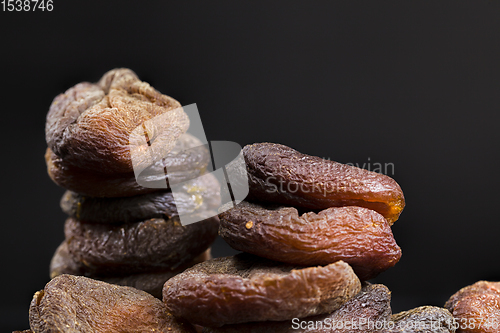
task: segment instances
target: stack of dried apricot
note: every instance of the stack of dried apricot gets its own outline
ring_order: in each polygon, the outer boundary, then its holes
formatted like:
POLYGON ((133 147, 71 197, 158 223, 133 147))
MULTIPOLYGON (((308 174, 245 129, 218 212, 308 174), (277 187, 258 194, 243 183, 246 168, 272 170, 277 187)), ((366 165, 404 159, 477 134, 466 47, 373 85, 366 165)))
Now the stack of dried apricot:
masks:
POLYGON ((139 80, 135 73, 127 69, 115 69, 105 74, 96 84, 80 83, 55 98, 47 115, 46 130, 47 151, 45 156, 50 177, 59 185, 68 189, 61 201, 61 207, 69 216, 65 224, 65 240, 58 248, 51 262, 51 277, 66 274, 83 275, 118 284, 133 286, 160 297, 163 284, 168 278, 188 267, 209 257, 209 247, 217 235, 218 218, 214 217, 183 227, 179 220, 179 212, 193 212, 205 205, 204 209, 217 209, 219 202, 193 200, 192 188, 203 193, 195 198, 217 197, 220 187, 215 177, 193 178, 202 173, 210 160, 209 153, 196 138, 186 133, 190 121, 176 100, 160 93, 146 83, 139 80), (164 177, 165 189, 141 186, 136 181, 130 149, 153 151, 165 157, 151 168, 174 170, 170 173, 152 173, 157 177, 164 177), (177 181, 187 180, 186 193, 180 193, 175 203, 171 192, 167 189, 169 177, 175 177, 177 181), (141 125, 148 140, 142 145, 131 146, 130 139, 132 132, 141 125), (162 121, 148 123, 147 120, 162 115, 162 121))
POLYGON ((393 179, 385 175, 328 160, 306 155, 280 144, 262 143, 245 146, 243 151, 248 173, 251 202, 244 202, 221 214, 220 234, 233 248, 267 258, 298 265, 325 265, 342 260, 350 265, 361 280, 368 280, 396 264, 401 256, 401 250, 396 243, 390 227, 398 218, 404 207, 405 201, 400 187, 393 179))
POLYGON ((247 174, 250 192, 246 200, 232 207, 228 205, 221 208, 219 234, 234 248, 245 252, 234 256, 209 260, 194 266, 168 280, 163 288, 163 300, 173 315, 204 327, 205 333, 287 332, 454 332, 452 315, 443 308, 425 306, 393 315, 390 306, 390 291, 384 285, 374 285, 364 282, 396 264, 402 254, 392 235, 391 226, 398 218, 404 206, 404 197, 399 185, 390 177, 328 160, 302 154, 281 144, 261 143, 245 146, 242 152, 247 170, 238 170, 236 165, 230 165, 227 171, 234 175, 247 174), (409 326, 418 323, 419 327, 409 326))
MULTIPOLYGON (((248 322, 281 321, 332 313, 360 292, 361 281, 369 279, 397 263, 402 253, 394 239, 390 226, 398 217, 404 206, 404 197, 398 184, 390 177, 365 170, 302 154, 288 147, 279 144, 263 143, 246 146, 243 150, 250 192, 247 201, 241 202, 232 208, 221 207, 219 235, 234 248, 246 252, 232 257, 213 259, 197 265, 168 280, 163 290, 163 300, 172 313, 199 325, 213 327, 248 322), (299 211, 311 210, 299 215, 299 211)), ((231 174, 241 174, 241 170, 228 169, 231 174)))

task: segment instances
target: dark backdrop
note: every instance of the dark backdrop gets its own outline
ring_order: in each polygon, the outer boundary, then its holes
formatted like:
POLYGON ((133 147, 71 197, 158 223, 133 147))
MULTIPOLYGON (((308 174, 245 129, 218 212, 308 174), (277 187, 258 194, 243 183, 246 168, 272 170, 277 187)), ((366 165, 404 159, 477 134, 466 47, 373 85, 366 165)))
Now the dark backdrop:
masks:
MULTIPOLYGON (((128 67, 159 90, 179 100, 183 105, 197 103, 209 140, 228 140, 244 144, 266 141, 283 143, 308 154, 326 157, 345 163, 393 163, 395 177, 406 195, 407 207, 392 229, 404 255, 399 263, 374 281, 386 284, 393 292, 393 309, 399 311, 425 304, 441 305, 456 290, 479 279, 500 279, 498 240, 500 228, 496 204, 499 198, 498 154, 499 150, 500 3, 493 1, 255 1, 245 2, 223 1, 169 3, 162 1, 55 1, 53 12, 0 12, 1 126, 2 218, 0 248, 2 267, 1 325, 4 330, 28 328, 28 307, 33 293, 48 281, 48 265, 53 252, 63 238, 64 215, 58 207, 63 190, 52 183, 45 171, 44 121, 52 98, 80 81, 97 81, 104 72, 115 67, 128 67)), ((214 254, 218 256, 231 252, 218 240, 214 254)))

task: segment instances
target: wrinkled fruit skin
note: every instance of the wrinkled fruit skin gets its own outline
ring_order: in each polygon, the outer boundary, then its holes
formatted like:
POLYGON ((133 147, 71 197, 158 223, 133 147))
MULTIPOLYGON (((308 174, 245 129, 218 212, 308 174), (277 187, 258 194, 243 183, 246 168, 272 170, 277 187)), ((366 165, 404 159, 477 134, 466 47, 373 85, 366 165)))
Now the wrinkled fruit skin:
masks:
POLYGON ((394 325, 394 328, 387 330, 386 333, 452 333, 456 331, 453 325, 453 318, 449 312, 443 308, 431 306, 423 306, 411 310, 392 315, 392 321, 394 325))
POLYGON ((368 280, 396 264, 401 256, 401 250, 396 243, 389 225, 383 216, 372 210, 360 207, 334 207, 323 210, 317 214, 312 212, 299 215, 297 209, 290 207, 268 206, 243 201, 231 209, 219 214, 220 222, 219 234, 232 247, 236 249, 274 260, 293 264, 310 266, 315 265, 325 265, 342 260, 350 265, 361 280, 368 280))
POLYGON ((82 223, 72 218, 67 219, 65 225, 65 234, 69 252, 78 262, 82 262, 86 266, 85 270, 96 275, 122 275, 155 270, 174 269, 192 260, 206 250, 213 242, 217 236, 218 224, 218 217, 213 217, 202 221, 184 226, 175 218, 168 220, 156 218, 135 223, 120 225, 82 223))
POLYGON ((177 191, 175 201, 171 191, 162 191, 141 195, 129 197, 105 198, 99 198, 83 196, 67 190, 62 198, 60 204, 63 211, 70 216, 82 222, 99 223, 113 223, 118 224, 136 222, 150 218, 161 218, 168 219, 179 216, 179 212, 182 214, 188 214, 208 210, 216 210, 220 204, 220 186, 216 178, 211 174, 207 174, 202 177, 196 178, 185 183, 184 188, 184 192, 177 191))
MULTIPOLYGON (((168 191, 157 192, 129 197, 105 198, 100 198, 84 196, 70 191, 66 191, 61 200, 60 205, 63 212, 72 217, 86 223, 113 223, 118 224, 135 222, 143 220, 147 218, 159 217, 168 219, 178 215, 176 204, 172 192, 168 191)), ((181 204, 185 205, 185 209, 191 211, 195 211, 195 204, 188 195, 186 199, 181 201, 181 204)))
POLYGON ((378 322, 383 323, 390 320, 391 312, 390 302, 391 296, 390 292, 386 286, 379 284, 368 284, 363 286, 361 292, 345 303, 337 310, 331 313, 294 320, 275 322, 257 322, 228 325, 218 328, 205 328, 202 333, 328 333, 332 332, 341 333, 383 333, 383 331, 362 323, 374 323, 378 322), (357 328, 352 328, 345 324, 353 322, 360 324, 357 328))
POLYGON ((30 305, 29 316, 31 330, 35 333, 56 332, 81 333, 164 332, 195 333, 194 328, 189 324, 176 320, 168 311, 161 301, 142 291, 132 288, 113 285, 83 277, 67 275, 62 275, 48 282, 43 291, 36 292, 30 305))
POLYGON ((64 162, 61 158, 56 155, 48 147, 45 154, 45 159, 47 167, 47 171, 50 178, 59 186, 74 192, 93 197, 122 197, 131 196, 154 192, 159 189, 143 187, 139 185, 136 180, 133 173, 110 175, 103 174, 96 172, 83 169, 64 162))
MULTIPOLYGON (((85 169, 78 165, 73 165, 55 154, 51 149, 47 148, 45 156, 48 174, 57 185, 76 193, 92 197, 125 197, 139 195, 164 190, 160 188, 144 187, 138 184, 134 172, 117 173, 109 174, 103 173, 101 169, 85 169)), ((158 161, 141 173, 150 176, 140 176, 143 181, 148 184, 160 182, 165 182, 165 188, 168 188, 167 179, 171 182, 179 183, 198 177, 205 172, 210 159, 209 151, 198 139, 191 135, 186 133, 175 142, 171 151, 165 154, 163 159, 158 161), (165 175, 165 167, 168 171, 168 175, 165 175)))
POLYGON ((69 252, 66 241, 63 241, 57 249, 50 263, 50 275, 51 279, 63 274, 78 275, 83 275, 98 280, 118 285, 132 287, 146 292, 161 300, 162 296, 162 289, 165 282, 170 278, 182 272, 187 268, 212 258, 210 248, 189 262, 178 268, 159 271, 154 271, 127 275, 105 276, 97 276, 85 271, 86 267, 83 263, 76 261, 69 252))
MULTIPOLYGON (((139 80, 136 74, 129 69, 121 68, 109 71, 95 84, 84 82, 76 85, 54 99, 47 115, 46 124, 46 140, 50 149, 67 163, 89 170, 98 170, 107 174, 133 172, 130 156, 130 137, 134 130, 148 120, 157 116, 164 116, 163 121, 145 126, 144 131, 149 136, 149 145, 161 154, 169 151, 176 139, 186 131, 189 125, 189 119, 176 100, 157 91, 148 84, 139 80)), ((146 150, 148 145, 144 142, 144 146, 138 146, 134 149, 146 150)))
POLYGON ((223 325, 254 321, 285 320, 332 312, 358 293, 361 288, 360 282, 350 267, 345 263, 340 261, 323 267, 303 267, 284 264, 261 258, 245 253, 234 256, 212 259, 192 267, 167 281, 163 290, 163 300, 170 312, 195 324, 211 327, 219 327, 223 325))
POLYGON ((500 330, 500 282, 479 281, 472 285, 463 288, 449 298, 445 306, 452 314, 456 321, 458 326, 457 333, 498 333, 500 330))
MULTIPOLYGON (((385 217, 391 225, 397 220, 405 205, 404 197, 400 186, 391 178, 385 175, 313 156, 306 155, 284 145, 269 143, 257 143, 243 147, 243 155, 246 163, 250 193, 247 199, 284 204, 288 206, 301 207, 314 210, 319 210, 337 206, 361 206, 377 211, 385 217)), ((238 173, 238 169, 233 172, 238 173)))

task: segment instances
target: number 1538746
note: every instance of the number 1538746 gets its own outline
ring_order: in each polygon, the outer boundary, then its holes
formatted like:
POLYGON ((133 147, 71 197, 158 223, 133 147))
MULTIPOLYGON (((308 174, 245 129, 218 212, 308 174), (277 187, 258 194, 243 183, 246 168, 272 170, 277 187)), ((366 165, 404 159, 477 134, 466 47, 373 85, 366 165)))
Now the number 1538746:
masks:
POLYGON ((2 7, 2 11, 7 11, 12 12, 16 11, 18 12, 25 11, 23 12, 34 11, 51 11, 54 9, 53 4, 53 0, 2 0, 1 3, 2 7))

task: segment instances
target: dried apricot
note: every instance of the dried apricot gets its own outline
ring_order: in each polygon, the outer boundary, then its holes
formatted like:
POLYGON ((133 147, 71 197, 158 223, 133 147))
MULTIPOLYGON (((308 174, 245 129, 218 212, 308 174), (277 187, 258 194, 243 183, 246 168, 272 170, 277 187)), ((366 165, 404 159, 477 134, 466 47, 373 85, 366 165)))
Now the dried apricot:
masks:
POLYGON ((69 252, 66 241, 63 241, 57 249, 50 263, 50 277, 53 278, 62 274, 83 275, 91 278, 110 283, 125 286, 129 286, 149 293, 158 298, 162 299, 162 289, 165 281, 188 268, 198 263, 211 259, 210 248, 181 267, 171 270, 171 269, 126 275, 108 276, 99 276, 93 275, 85 270, 86 266, 82 263, 77 261, 69 252))
MULTIPOLYGON (((316 210, 324 209, 335 206, 361 206, 377 211, 385 217, 391 225, 397 220, 405 204, 404 198, 401 188, 392 178, 375 172, 301 153, 284 145, 269 143, 258 143, 245 146, 243 152, 247 168, 250 193, 248 198, 265 202, 273 202, 296 207, 301 207, 316 210)), ((238 174, 237 169, 233 173, 238 174)))
POLYGON ((479 281, 469 286, 463 288, 449 298, 445 306, 451 313, 455 319, 457 324, 457 333, 498 333, 500 328, 500 282, 479 281))
POLYGON ((386 332, 376 327, 383 327, 390 319, 391 314, 390 299, 390 292, 386 286, 379 284, 368 284, 363 286, 361 292, 346 302, 337 310, 329 314, 319 315, 300 319, 295 317, 293 320, 273 322, 272 321, 262 322, 257 322, 236 324, 223 326, 219 328, 205 328, 202 333, 291 333, 295 332, 300 333, 325 333, 329 332, 344 333, 351 333, 360 332, 367 333, 386 332))
POLYGON ((223 325, 254 321, 285 320, 332 312, 358 293, 361 288, 360 282, 348 264, 341 261, 322 267, 303 267, 280 263, 248 254, 243 253, 235 256, 212 259, 196 265, 168 280, 163 288, 163 300, 172 313, 195 324, 211 327, 218 327, 223 325))
MULTIPOLYGON (((142 125, 149 138, 148 145, 155 151, 163 156, 170 150, 178 137, 187 131, 189 119, 176 100, 157 91, 148 84, 141 81, 133 71, 123 68, 108 71, 96 85, 85 82, 76 85, 55 98, 47 115, 46 128, 46 140, 49 147, 55 154, 66 162, 84 169, 95 170, 108 174, 134 172, 130 156, 130 136, 135 129, 142 125), (164 117, 163 121, 149 124, 145 121, 160 115, 164 117)), ((145 146, 136 149, 149 149, 145 146)))
POLYGON ((168 219, 183 214, 190 214, 202 210, 216 210, 220 204, 220 186, 216 178, 211 174, 207 174, 203 177, 199 177, 189 181, 184 184, 184 193, 179 188, 176 193, 175 200, 171 191, 161 191, 129 197, 102 198, 90 197, 68 191, 64 195, 61 200, 61 208, 66 214, 83 222, 100 223, 127 223, 140 221, 149 218, 155 217, 168 219))
POLYGON ((163 303, 149 294, 131 287, 118 286, 80 276, 62 275, 49 281, 43 290, 36 292, 30 305, 29 316, 31 330, 35 333, 48 332, 112 333, 117 332, 150 332, 195 333, 194 328, 188 323, 177 320, 170 314, 163 303))
POLYGON ((299 215, 296 208, 277 206, 268 206, 243 201, 234 207, 220 214, 220 224, 219 233, 226 242, 233 248, 274 260, 300 265, 325 265, 342 259, 351 266, 361 280, 371 279, 383 271, 395 265, 401 257, 401 250, 394 239, 390 226, 383 216, 376 212, 367 208, 350 206, 346 207, 334 207, 323 210, 318 213, 310 212, 299 215))
MULTIPOLYGON (((103 173, 98 170, 88 170, 67 162, 55 154, 48 148, 45 155, 48 173, 51 178, 56 184, 69 190, 89 197, 122 197, 143 194, 161 190, 161 188, 145 187, 139 185, 133 172, 109 174, 103 173)), ((167 186, 167 179, 178 183, 195 178, 204 173, 210 160, 210 154, 206 147, 196 138, 189 134, 184 134, 178 139, 170 152, 161 160, 153 164, 145 173, 149 175, 142 178, 143 184, 156 183, 163 180, 167 186), (164 171, 165 167, 169 171, 167 176, 164 171)))
POLYGON ((174 269, 192 260, 206 250, 213 242, 217 236, 218 218, 214 217, 182 227, 177 217, 167 220, 159 218, 149 219, 141 222, 119 225, 82 223, 72 218, 67 219, 65 225, 65 233, 69 251, 74 258, 85 265, 85 270, 95 275, 106 275, 127 274, 164 269, 174 269))

